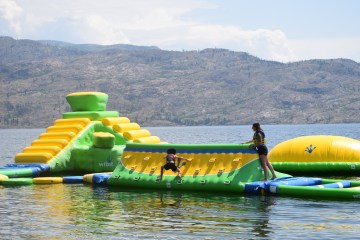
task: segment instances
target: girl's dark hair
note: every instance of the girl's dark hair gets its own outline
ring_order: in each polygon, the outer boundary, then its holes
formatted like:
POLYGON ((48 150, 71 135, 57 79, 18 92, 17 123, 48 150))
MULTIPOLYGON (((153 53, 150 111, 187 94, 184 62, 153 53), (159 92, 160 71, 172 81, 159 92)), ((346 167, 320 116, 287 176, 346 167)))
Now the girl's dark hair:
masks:
POLYGON ((176 149, 172 148, 171 148, 167 150, 167 154, 176 154, 176 149))
POLYGON ((256 131, 258 131, 262 130, 260 126, 260 123, 253 123, 253 127, 254 127, 256 131))

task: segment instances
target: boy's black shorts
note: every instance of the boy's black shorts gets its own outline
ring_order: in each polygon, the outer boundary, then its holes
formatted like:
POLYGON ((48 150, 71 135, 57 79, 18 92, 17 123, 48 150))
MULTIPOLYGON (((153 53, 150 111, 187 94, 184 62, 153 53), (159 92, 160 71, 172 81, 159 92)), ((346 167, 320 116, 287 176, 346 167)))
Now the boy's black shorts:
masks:
POLYGON ((167 163, 164 165, 164 169, 167 170, 171 169, 174 173, 175 172, 179 169, 178 168, 175 164, 176 163, 167 163))

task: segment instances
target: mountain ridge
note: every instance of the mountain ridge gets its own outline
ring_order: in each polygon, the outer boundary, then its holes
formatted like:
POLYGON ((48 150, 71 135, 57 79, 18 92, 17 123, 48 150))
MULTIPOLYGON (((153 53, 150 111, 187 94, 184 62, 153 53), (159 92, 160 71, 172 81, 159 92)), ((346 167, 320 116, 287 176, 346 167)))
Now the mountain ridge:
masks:
POLYGON ((100 91, 109 94, 108 109, 120 111, 120 115, 129 117, 133 121, 149 126, 192 125, 226 125, 249 124, 256 121, 267 124, 338 123, 348 123, 359 122, 360 92, 360 64, 349 59, 311 60, 287 63, 263 60, 244 52, 237 52, 224 49, 206 49, 199 51, 167 51, 154 47, 124 45, 102 46, 82 44, 56 44, 49 41, 17 40, 7 37, 0 37, 0 76, 1 90, 0 103, 0 128, 23 128, 44 127, 61 117, 62 112, 71 111, 65 99, 67 94, 79 91, 100 91))

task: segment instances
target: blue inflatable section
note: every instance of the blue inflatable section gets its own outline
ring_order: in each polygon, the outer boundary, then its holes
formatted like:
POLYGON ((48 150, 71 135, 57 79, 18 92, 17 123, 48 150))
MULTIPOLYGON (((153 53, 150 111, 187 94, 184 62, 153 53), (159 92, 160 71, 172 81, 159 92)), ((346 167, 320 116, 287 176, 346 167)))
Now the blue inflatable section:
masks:
POLYGON ((113 174, 111 173, 97 173, 93 175, 93 184, 100 185, 108 185, 107 181, 110 177, 113 174))
POLYGON ((299 177, 298 177, 294 177, 296 178, 291 178, 275 180, 267 184, 265 190, 272 193, 277 193, 278 191, 278 187, 282 185, 293 186, 311 186, 318 185, 322 183, 322 179, 320 178, 299 177))
POLYGON ((286 185, 293 186, 306 186, 317 185, 322 183, 322 178, 318 178, 300 177, 290 177, 292 178, 278 179, 274 180, 270 182, 267 182, 269 183, 265 185, 272 186, 286 185))
POLYGON ((281 185, 298 186, 311 186, 318 185, 322 183, 322 179, 320 178, 298 177, 286 177, 284 178, 280 178, 266 182, 262 181, 253 182, 245 184, 245 193, 258 193, 265 190, 265 191, 275 193, 277 192, 277 187, 281 185))
POLYGON ((64 175, 63 180, 64 183, 73 184, 83 183, 83 176, 65 176, 64 175))
POLYGON ((351 187, 351 182, 348 180, 343 181, 334 183, 325 184, 321 185, 312 186, 310 187, 325 188, 347 188, 351 187))
POLYGON ((47 164, 8 164, 6 165, 4 166, 6 167, 0 167, 0 169, 19 168, 39 168, 40 172, 45 172, 50 171, 50 166, 47 164))
POLYGON ((247 183, 245 184, 245 188, 244 192, 247 193, 257 193, 261 192, 261 190, 265 189, 265 182, 263 181, 259 181, 255 182, 247 183))
POLYGON ((3 167, 0 167, 0 174, 2 174, 6 175, 11 178, 22 177, 36 177, 41 175, 39 174, 50 171, 50 166, 46 164, 8 164, 3 167))

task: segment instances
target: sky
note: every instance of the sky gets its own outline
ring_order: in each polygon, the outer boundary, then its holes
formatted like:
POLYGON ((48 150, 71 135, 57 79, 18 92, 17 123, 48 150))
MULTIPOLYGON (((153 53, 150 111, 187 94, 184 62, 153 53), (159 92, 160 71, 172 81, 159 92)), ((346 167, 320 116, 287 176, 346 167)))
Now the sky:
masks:
POLYGON ((283 62, 292 62, 313 59, 328 59, 345 58, 360 62, 360 0, 355 0, 0 0, 0 36, 8 36, 18 39, 45 40, 55 40, 79 44, 100 44, 104 45, 119 44, 129 44, 143 46, 156 46, 164 50, 184 51, 201 50, 208 48, 222 48, 240 52, 246 52, 262 59, 283 62))

